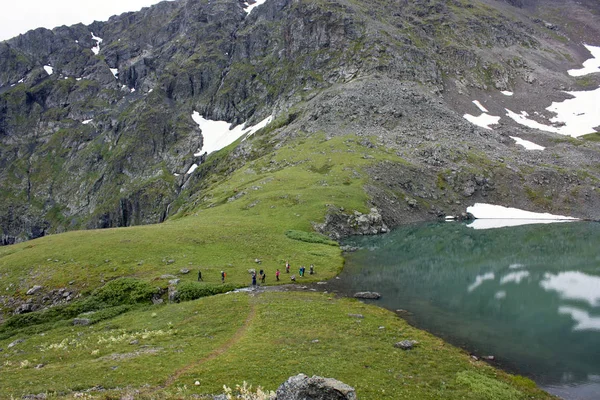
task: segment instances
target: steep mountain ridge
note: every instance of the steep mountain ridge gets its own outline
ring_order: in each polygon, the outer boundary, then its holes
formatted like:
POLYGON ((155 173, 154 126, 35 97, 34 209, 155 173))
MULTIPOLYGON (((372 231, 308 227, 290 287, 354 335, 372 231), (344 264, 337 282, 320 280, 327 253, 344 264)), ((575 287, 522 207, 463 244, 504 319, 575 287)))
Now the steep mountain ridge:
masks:
POLYGON ((577 4, 573 13, 564 14, 565 27, 545 21, 568 6, 553 2, 519 2, 520 9, 500 1, 378 1, 365 3, 348 0, 330 1, 269 0, 247 15, 240 1, 187 1, 168 2, 92 24, 36 30, 0 44, 0 224, 3 245, 66 230, 123 226, 159 222, 178 212, 186 212, 199 203, 210 176, 222 176, 294 138, 322 131, 330 135, 354 133, 394 148, 410 165, 383 165, 368 187, 374 205, 383 209, 388 225, 462 211, 466 204, 484 198, 534 209, 567 212, 583 217, 597 218, 598 190, 598 148, 594 142, 572 141, 507 124, 487 132, 461 118, 476 97, 487 96, 492 109, 501 109, 507 100, 499 90, 523 92, 513 103, 542 108, 547 98, 564 98, 560 88, 600 85, 596 76, 577 82, 563 72, 586 59, 584 48, 573 41, 598 37, 597 27, 578 34, 569 23, 597 16, 581 14, 581 10, 599 10, 593 2, 577 4), (208 163, 190 176, 185 172, 199 159, 193 155, 202 145, 202 133, 190 117, 194 109, 207 118, 238 123, 258 121, 271 114, 279 116, 278 122, 223 156, 209 158, 208 163), (553 149, 536 155, 516 149, 507 135, 516 133, 538 138, 553 149))

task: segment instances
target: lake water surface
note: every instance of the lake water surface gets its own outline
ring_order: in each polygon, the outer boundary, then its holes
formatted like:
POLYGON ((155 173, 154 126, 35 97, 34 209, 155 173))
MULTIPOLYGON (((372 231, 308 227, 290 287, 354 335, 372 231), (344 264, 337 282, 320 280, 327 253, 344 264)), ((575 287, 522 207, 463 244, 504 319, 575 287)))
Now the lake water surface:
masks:
POLYGON ((331 282, 337 290, 347 293, 366 290, 381 292, 382 298, 375 303, 392 310, 401 309, 409 311, 410 322, 480 356, 494 355, 497 363, 509 371, 530 377, 546 390, 567 399, 600 399, 600 223, 577 223, 536 225, 484 230, 475 230, 459 223, 435 223, 402 227, 386 235, 349 238, 344 244, 359 247, 358 251, 347 254, 345 268, 339 279, 331 282))

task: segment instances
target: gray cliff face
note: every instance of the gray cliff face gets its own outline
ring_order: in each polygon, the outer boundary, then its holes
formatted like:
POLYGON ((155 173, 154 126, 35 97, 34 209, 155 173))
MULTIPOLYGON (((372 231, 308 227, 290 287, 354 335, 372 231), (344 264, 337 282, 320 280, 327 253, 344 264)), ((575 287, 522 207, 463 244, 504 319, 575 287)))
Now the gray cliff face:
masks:
POLYGON ((502 111, 504 100, 497 90, 518 90, 527 94, 518 101, 545 108, 547 98, 563 98, 559 90, 600 85, 596 75, 585 82, 574 80, 563 72, 577 67, 588 57, 580 41, 600 44, 599 6, 594 2, 430 0, 358 3, 346 1, 269 0, 248 15, 237 0, 203 1, 179 0, 116 16, 106 22, 32 31, 0 44, 0 242, 6 244, 72 229, 113 227, 159 222, 200 196, 208 175, 226 173, 269 150, 246 141, 224 158, 210 161, 191 176, 184 173, 199 159, 193 155, 202 145, 202 133, 190 117, 194 109, 207 118, 237 123, 257 121, 273 113, 285 121, 269 135, 273 146, 299 134, 323 131, 330 135, 354 133, 392 148, 408 161, 406 165, 381 166, 372 170, 373 184, 366 188, 387 225, 459 212, 466 204, 484 198, 540 210, 566 210, 580 216, 595 217, 598 203, 598 146, 592 142, 573 144, 554 136, 507 125, 491 132, 473 126, 461 117, 475 96, 487 96, 493 107, 502 111), (535 154, 517 150, 508 136, 518 133, 553 146, 551 151, 535 154), (98 44, 91 34, 102 39, 98 55, 91 50, 98 44), (572 29, 575 23, 589 28, 582 32, 572 29), (51 76, 43 66, 53 67, 51 76))

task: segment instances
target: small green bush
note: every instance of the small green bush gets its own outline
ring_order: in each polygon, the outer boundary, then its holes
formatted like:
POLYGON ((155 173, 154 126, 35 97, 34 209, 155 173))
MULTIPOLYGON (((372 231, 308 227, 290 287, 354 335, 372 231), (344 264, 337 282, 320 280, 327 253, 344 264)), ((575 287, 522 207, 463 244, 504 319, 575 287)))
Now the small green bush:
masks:
POLYGON ((483 400, 518 400, 523 397, 519 391, 505 383, 479 373, 465 370, 456 374, 456 382, 459 384, 468 386, 471 392, 476 395, 477 398, 483 400))
POLYGON ((332 246, 338 246, 338 243, 330 239, 326 236, 318 233, 313 232, 309 232, 294 230, 289 230, 284 233, 288 238, 309 243, 317 243, 324 244, 332 246))
POLYGON ((138 303, 149 302, 154 294, 157 293, 157 289, 148 283, 131 278, 120 278, 109 282, 97 290, 92 296, 98 301, 111 306, 116 306, 126 304, 134 304, 138 303))
POLYGON ((94 313, 89 316, 90 322, 94 324, 101 321, 113 318, 126 312, 130 311, 133 307, 130 305, 122 305, 118 306, 105 308, 94 313))
POLYGON ((184 282, 177 287, 178 292, 180 301, 187 301, 194 300, 199 298, 227 292, 234 290, 236 286, 229 284, 208 284, 196 282, 184 282))

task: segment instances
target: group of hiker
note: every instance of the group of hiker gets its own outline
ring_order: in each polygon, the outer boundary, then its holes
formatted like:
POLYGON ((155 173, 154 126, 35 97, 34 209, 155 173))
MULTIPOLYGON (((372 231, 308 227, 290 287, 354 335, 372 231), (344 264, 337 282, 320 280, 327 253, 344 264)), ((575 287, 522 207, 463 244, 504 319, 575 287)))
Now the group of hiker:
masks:
MULTIPOLYGON (((220 272, 221 278, 222 283, 225 283, 226 275, 227 274, 223 271, 220 272)), ((203 281, 202 273, 200 269, 198 272, 198 276, 197 280, 198 282, 203 281)))
MULTIPOLYGON (((252 282, 252 286, 257 286, 257 279, 260 279, 261 283, 265 284, 266 280, 266 272, 261 268, 258 273, 258 277, 255 270, 251 270, 252 282)), ((298 274, 300 277, 304 277, 306 269, 306 266, 300 266, 298 274)), ((288 261, 286 261, 285 268, 285 272, 289 274, 291 266, 288 261)), ((315 269, 313 264, 310 264, 309 270, 309 274, 311 275, 315 274, 315 269)), ((222 283, 225 283, 226 278, 226 274, 223 270, 220 273, 222 283)), ((281 272, 278 268, 275 273, 276 281, 280 281, 280 276, 281 272)), ((203 281, 202 273, 199 269, 197 281, 203 281)), ((294 273, 290 278, 292 281, 296 281, 296 276, 294 273)))

